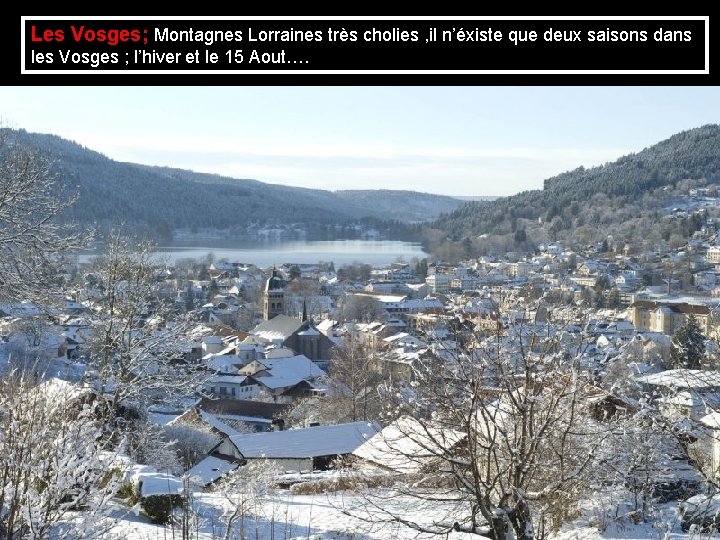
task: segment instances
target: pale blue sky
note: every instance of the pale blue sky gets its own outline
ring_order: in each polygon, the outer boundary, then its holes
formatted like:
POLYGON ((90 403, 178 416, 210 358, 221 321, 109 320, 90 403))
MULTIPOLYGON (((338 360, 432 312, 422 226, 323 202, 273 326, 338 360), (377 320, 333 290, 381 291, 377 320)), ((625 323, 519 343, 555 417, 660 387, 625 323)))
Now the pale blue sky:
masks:
POLYGON ((8 87, 0 88, 0 121, 5 126, 58 135, 77 142, 117 160, 177 167, 269 182, 326 189, 407 189, 453 195, 509 195, 528 189, 541 189, 543 179, 581 165, 594 166, 640 150, 682 130, 720 121, 720 88, 712 87, 414 87, 8 87))

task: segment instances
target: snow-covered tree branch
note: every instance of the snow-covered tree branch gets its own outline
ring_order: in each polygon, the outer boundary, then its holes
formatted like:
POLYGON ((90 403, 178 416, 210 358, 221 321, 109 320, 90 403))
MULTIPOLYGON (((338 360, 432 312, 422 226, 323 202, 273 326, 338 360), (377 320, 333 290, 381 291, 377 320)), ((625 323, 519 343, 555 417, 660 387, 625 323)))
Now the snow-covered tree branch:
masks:
POLYGON ((0 535, 4 538, 103 538, 109 524, 103 525, 103 517, 108 509, 108 503, 118 488, 120 475, 116 473, 114 460, 122 445, 112 447, 108 445, 110 434, 105 430, 99 414, 100 402, 95 394, 90 391, 56 379, 51 379, 39 384, 23 373, 15 373, 0 379, 0 535))
POLYGON ((52 170, 52 164, 48 157, 17 143, 12 132, 8 130, 0 130, 0 301, 15 301, 33 299, 45 295, 56 277, 55 265, 64 255, 85 245, 89 234, 74 231, 58 222, 59 215, 74 202, 75 196, 67 193, 52 170))
POLYGON ((131 240, 116 233, 109 238, 104 255, 95 260, 91 270, 97 282, 96 287, 98 293, 91 322, 93 330, 89 343, 91 354, 89 365, 96 370, 98 387, 101 393, 111 395, 115 409, 124 403, 140 409, 152 401, 170 402, 175 399, 192 394, 207 374, 199 367, 188 363, 184 356, 190 342, 188 333, 192 326, 192 313, 180 313, 173 302, 160 296, 155 277, 158 262, 154 259, 152 242, 131 240))

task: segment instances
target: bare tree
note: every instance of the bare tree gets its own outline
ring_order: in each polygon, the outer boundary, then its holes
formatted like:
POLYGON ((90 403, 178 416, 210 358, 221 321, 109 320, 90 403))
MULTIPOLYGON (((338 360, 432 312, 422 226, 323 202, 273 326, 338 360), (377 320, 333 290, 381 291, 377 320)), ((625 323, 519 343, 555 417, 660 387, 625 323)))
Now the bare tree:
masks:
POLYGON ((58 222, 59 215, 75 201, 75 196, 66 194, 52 170, 50 159, 19 142, 11 130, 1 130, 0 135, 0 301, 13 301, 33 299, 43 295, 56 278, 56 263, 65 255, 86 245, 88 234, 75 232, 58 222))
POLYGON ((165 436, 172 442, 172 448, 178 456, 182 465, 185 470, 189 469, 205 458, 208 454, 220 441, 220 437, 208 426, 204 424, 178 424, 174 423, 164 427, 165 436))
POLYGON ((421 523, 399 512, 377 492, 368 496, 369 509, 364 518, 405 524, 423 532, 446 534, 452 529, 504 538, 530 539, 544 536, 549 528, 558 528, 581 498, 606 429, 592 422, 584 405, 586 396, 593 390, 582 379, 576 362, 566 356, 555 342, 532 329, 510 328, 507 333, 472 345, 449 360, 430 355, 419 359, 413 368, 413 380, 385 389, 390 420, 400 417, 412 419, 394 424, 395 436, 388 438, 381 435, 369 442, 384 448, 383 456, 392 456, 390 468, 414 472, 407 483, 398 483, 389 496, 405 495, 416 500, 415 511, 424 507, 435 510, 441 507, 449 509, 444 518, 431 523, 421 523))
POLYGON ((135 423, 129 438, 128 452, 130 457, 139 464, 148 465, 164 472, 175 475, 181 475, 184 469, 177 452, 172 448, 172 442, 167 435, 163 426, 148 421, 135 423))
POLYGON ((347 295, 342 308, 342 319, 349 321, 355 321, 368 323, 377 320, 384 320, 387 316, 387 312, 379 301, 371 296, 361 295, 347 295))
POLYGON ((8 363, 0 368, 0 373, 10 372, 14 370, 32 370, 44 372, 51 363, 53 359, 57 357, 57 346, 53 347, 47 341, 48 336, 51 335, 51 329, 45 313, 39 312, 38 314, 25 317, 20 317, 5 327, 9 335, 7 349, 8 363))
POLYGON ((383 376, 370 366, 378 350, 356 334, 347 334, 339 345, 331 349, 328 376, 323 379, 323 384, 327 390, 325 396, 310 396, 296 401, 287 416, 292 427, 305 426, 309 423, 332 424, 362 420, 376 420, 381 416, 383 404, 377 389, 383 376))
POLYGON ((92 335, 89 341, 91 356, 89 363, 96 371, 97 383, 102 394, 110 394, 115 411, 124 403, 141 408, 149 402, 161 400, 166 402, 193 393, 206 374, 197 366, 184 361, 184 352, 190 342, 188 333, 192 325, 192 313, 180 313, 174 303, 159 294, 155 276, 155 265, 152 242, 131 240, 115 232, 108 238, 105 254, 94 261, 92 271, 97 279, 101 297, 95 307, 95 314, 91 317, 92 335))
POLYGON ((377 386, 380 381, 380 375, 369 366, 377 351, 358 335, 348 334, 340 345, 335 347, 331 351, 331 359, 329 368, 330 384, 333 394, 332 399, 337 402, 344 402, 349 410, 349 416, 342 421, 352 421, 374 419, 379 413, 379 400, 377 392, 377 386))
POLYGON ((296 317, 304 314, 311 318, 318 318, 322 316, 325 307, 321 299, 322 293, 322 289, 319 283, 314 280, 298 278, 290 282, 285 289, 285 314, 289 316, 296 317))
POLYGON ((263 513, 262 508, 264 502, 268 499, 269 491, 278 472, 277 465, 269 461, 263 460, 254 460, 226 477, 218 488, 230 504, 230 511, 222 518, 226 528, 224 539, 258 537, 259 532, 258 528, 259 520, 263 513))

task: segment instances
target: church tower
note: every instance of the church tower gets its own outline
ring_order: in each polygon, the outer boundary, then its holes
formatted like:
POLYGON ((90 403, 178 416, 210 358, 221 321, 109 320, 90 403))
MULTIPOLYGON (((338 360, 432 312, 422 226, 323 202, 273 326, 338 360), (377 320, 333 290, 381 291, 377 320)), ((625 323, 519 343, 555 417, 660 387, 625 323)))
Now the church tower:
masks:
POLYGON ((263 320, 269 320, 280 314, 283 314, 285 310, 284 299, 284 295, 285 281, 279 277, 275 268, 273 268, 271 277, 266 281, 263 296, 263 320))

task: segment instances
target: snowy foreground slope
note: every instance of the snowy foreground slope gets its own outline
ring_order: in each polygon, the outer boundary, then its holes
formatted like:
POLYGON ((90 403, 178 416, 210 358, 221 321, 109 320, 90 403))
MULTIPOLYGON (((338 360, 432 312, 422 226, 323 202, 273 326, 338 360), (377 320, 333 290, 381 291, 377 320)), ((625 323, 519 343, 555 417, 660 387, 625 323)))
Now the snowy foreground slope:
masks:
MULTIPOLYGON (((245 519, 243 529, 237 524, 232 538, 265 539, 303 539, 310 538, 315 540, 346 539, 350 540, 436 538, 428 535, 421 535, 401 524, 370 523, 343 513, 344 509, 360 511, 364 503, 363 497, 345 493, 306 495, 296 495, 287 490, 274 490, 264 502, 251 509, 245 519)), ((198 515, 196 529, 198 538, 211 540, 225 537, 225 519, 231 511, 232 504, 220 493, 194 493, 194 506, 198 515)), ((130 540, 145 540, 173 538, 172 526, 164 527, 149 523, 144 517, 130 513, 118 522, 111 532, 130 540)), ((397 498, 397 507, 412 508, 413 501, 397 498)), ((409 512, 408 516, 421 522, 433 517, 409 512)), ((458 539, 479 537, 460 533, 452 533, 449 538, 458 539)))
MULTIPOLYGON (((459 532, 438 536, 420 533, 402 524, 382 522, 383 515, 380 511, 369 508, 365 498, 356 493, 344 492, 303 495, 294 494, 287 490, 272 490, 261 503, 251 503, 243 522, 237 522, 230 539, 333 540, 400 540, 440 538, 455 540, 478 539, 482 536, 459 532), (362 518, 371 515, 372 521, 362 518)), ((610 496, 586 502, 582 515, 555 534, 548 535, 555 540, 575 540, 648 539, 667 540, 720 538, 720 534, 685 532, 681 530, 676 504, 670 503, 656 508, 654 522, 636 523, 621 511, 624 506, 610 496), (614 505, 616 512, 607 513, 608 505, 614 505)), ((232 511, 233 504, 222 493, 207 493, 195 492, 193 503, 197 516, 191 537, 206 540, 225 538, 227 517, 232 511)), ((153 525, 145 518, 123 509, 113 516, 118 520, 109 537, 126 538, 130 540, 166 540, 170 538, 181 538, 179 527, 153 525)), ((437 514, 417 509, 417 501, 402 497, 391 498, 387 509, 396 512, 400 510, 405 518, 420 524, 426 524, 443 516, 443 508, 437 504, 437 514)))

